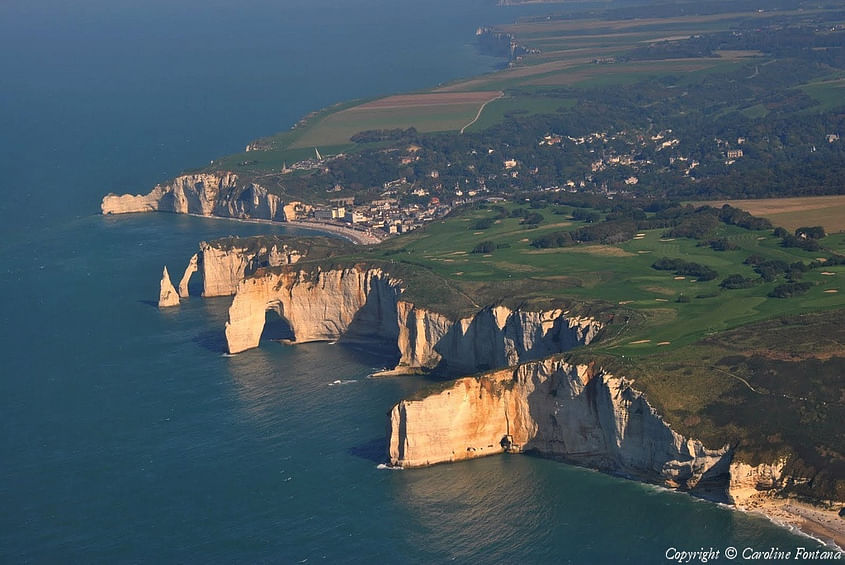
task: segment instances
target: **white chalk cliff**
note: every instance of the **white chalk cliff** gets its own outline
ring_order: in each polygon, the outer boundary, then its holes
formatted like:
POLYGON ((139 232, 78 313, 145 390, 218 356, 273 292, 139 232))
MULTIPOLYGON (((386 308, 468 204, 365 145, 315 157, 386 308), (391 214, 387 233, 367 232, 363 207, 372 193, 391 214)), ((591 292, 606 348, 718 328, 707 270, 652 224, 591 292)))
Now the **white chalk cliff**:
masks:
POLYGON ((278 269, 262 270, 240 282, 229 312, 226 335, 229 352, 236 353, 258 346, 267 311, 274 311, 289 324, 297 342, 324 340, 377 340, 396 345, 400 359, 396 370, 409 372, 434 369, 469 372, 540 358, 590 342, 602 326, 597 320, 573 316, 560 309, 543 312, 512 310, 503 306, 482 309, 472 316, 454 321, 443 315, 402 300, 402 282, 380 269, 356 267, 341 269, 306 271, 294 269, 278 269))
POLYGON ((192 276, 198 270, 199 254, 195 253, 191 258, 188 265, 185 270, 179 284, 179 296, 182 298, 189 298, 189 283, 192 276))
POLYGON ((109 194, 102 199, 101 208, 102 214, 116 214, 158 211, 176 213, 239 218, 252 218, 285 221, 284 205, 278 196, 271 194, 264 188, 256 184, 239 184, 237 175, 230 173, 198 173, 180 176, 167 183, 157 185, 146 195, 123 195, 109 194))
POLYGON ((308 254, 273 238, 265 238, 256 244, 254 238, 230 238, 208 242, 200 242, 198 252, 191 257, 179 285, 179 294, 182 298, 189 296, 188 285, 194 273, 200 272, 203 287, 202 296, 206 297, 234 295, 240 281, 263 267, 274 267, 293 264, 308 254))
POLYGON ((680 489, 721 494, 726 501, 737 501, 743 496, 742 489, 774 488, 779 485, 782 467, 766 465, 756 467, 734 462, 731 448, 708 449, 701 442, 686 438, 672 430, 648 403, 644 396, 623 379, 585 365, 571 365, 561 360, 550 358, 474 377, 460 379, 420 400, 402 400, 389 413, 389 459, 391 464, 408 468, 462 460, 501 453, 530 451, 598 469, 680 489))
POLYGON ((160 293, 158 305, 161 308, 176 306, 180 305, 180 299, 178 294, 172 283, 166 266, 165 265, 160 283, 160 293))
MULTIPOLYGON (((529 451, 742 505, 762 490, 779 489, 785 482, 783 461, 755 466, 735 461, 731 447, 710 449, 673 431, 629 382, 587 365, 569 365, 553 355, 592 341, 602 327, 598 321, 561 310, 527 311, 499 306, 483 308, 471 316, 456 320, 402 299, 404 282, 381 269, 358 266, 329 269, 304 269, 292 265, 306 254, 270 238, 259 241, 220 240, 200 243, 200 252, 192 257, 179 286, 184 297, 191 274, 202 271, 205 297, 234 294, 225 333, 230 354, 258 346, 268 310, 287 321, 297 343, 328 340, 377 341, 395 344, 399 358, 396 373, 438 369, 454 374, 501 368, 481 376, 459 379, 422 399, 400 401, 389 413, 389 461, 394 466, 417 467, 502 453, 529 451)), ((162 282, 162 300, 179 301, 165 270, 162 282)))

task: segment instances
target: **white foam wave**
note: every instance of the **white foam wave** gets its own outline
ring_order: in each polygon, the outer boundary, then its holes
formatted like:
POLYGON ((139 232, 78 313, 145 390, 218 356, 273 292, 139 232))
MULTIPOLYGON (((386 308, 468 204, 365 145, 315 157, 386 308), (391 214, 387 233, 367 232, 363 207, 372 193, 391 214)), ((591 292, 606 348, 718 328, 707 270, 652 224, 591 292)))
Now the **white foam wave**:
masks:
POLYGON ((357 379, 353 379, 341 380, 339 379, 327 384, 329 385, 327 386, 343 385, 355 383, 357 382, 357 379))

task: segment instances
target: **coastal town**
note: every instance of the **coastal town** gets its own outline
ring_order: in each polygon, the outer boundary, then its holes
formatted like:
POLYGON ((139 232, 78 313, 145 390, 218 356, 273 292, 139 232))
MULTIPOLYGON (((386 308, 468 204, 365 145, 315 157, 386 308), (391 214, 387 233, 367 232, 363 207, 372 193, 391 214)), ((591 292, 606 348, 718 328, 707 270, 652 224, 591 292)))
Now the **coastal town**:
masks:
POLYGON ((315 223, 327 226, 337 226, 365 233, 378 240, 394 235, 408 232, 418 228, 436 219, 443 217, 451 211, 452 206, 440 203, 438 197, 432 197, 427 205, 414 203, 400 204, 400 200, 394 196, 389 196, 358 205, 354 196, 330 199, 327 205, 311 205, 296 201, 285 209, 294 213, 289 214, 288 220, 293 221, 315 223))
MULTIPOLYGON (((338 182, 325 190, 331 195, 323 202, 292 201, 285 209, 288 221, 308 222, 364 234, 373 241, 412 231, 445 216, 456 207, 483 200, 496 202, 523 190, 542 192, 588 192, 610 196, 631 194, 644 176, 648 178, 656 174, 669 174, 693 183, 702 167, 701 152, 683 142, 679 134, 668 128, 655 132, 646 132, 637 130, 595 131, 580 135, 549 133, 536 139, 536 147, 541 153, 532 153, 533 161, 517 152, 512 156, 497 148, 489 147, 469 150, 463 158, 446 163, 442 174, 424 148, 412 144, 403 150, 387 149, 399 172, 405 167, 415 166, 414 175, 397 177, 365 192, 376 197, 369 200, 361 191, 350 190, 338 182), (575 174, 552 183, 544 182, 539 169, 555 156, 543 156, 543 152, 581 153, 584 167, 575 174)), ((716 137, 707 143, 708 166, 730 167, 743 158, 750 144, 755 152, 769 140, 742 135, 730 140, 716 137)), ((284 166, 281 175, 319 173, 328 174, 349 156, 343 154, 324 156, 315 148, 315 157, 284 166)), ((837 133, 828 133, 804 149, 814 152, 817 144, 834 144, 840 141, 837 133)))

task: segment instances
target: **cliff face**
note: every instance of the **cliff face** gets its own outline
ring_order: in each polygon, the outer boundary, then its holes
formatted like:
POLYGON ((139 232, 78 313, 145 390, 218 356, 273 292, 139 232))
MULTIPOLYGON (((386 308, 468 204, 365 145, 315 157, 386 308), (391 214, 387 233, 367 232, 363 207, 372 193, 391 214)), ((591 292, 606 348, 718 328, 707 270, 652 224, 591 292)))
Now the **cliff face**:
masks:
POLYGON ((503 306, 483 309, 471 317, 452 322, 448 318, 402 301, 398 306, 399 348, 402 354, 399 366, 420 367, 437 367, 454 372, 469 372, 514 365, 520 362, 545 357, 592 341, 601 326, 594 320, 569 316, 561 309, 542 312, 513 311, 503 306))
POLYGON ((199 243, 199 252, 191 257, 179 285, 179 296, 188 297, 188 285, 193 274, 199 270, 203 283, 203 297, 234 295, 239 282, 263 267, 274 267, 293 264, 307 254, 280 241, 269 239, 257 245, 251 245, 246 239, 229 239, 199 243))
POLYGON ((277 196, 268 193, 267 189, 255 184, 239 185, 237 176, 232 173, 211 174, 201 173, 179 176, 168 183, 156 185, 147 195, 120 195, 110 194, 104 197, 101 206, 102 214, 115 214, 157 211, 177 213, 240 218, 255 218, 281 221, 285 220, 283 204, 277 196))
POLYGON ((475 377, 456 380, 446 388, 418 400, 404 400, 395 405, 389 413, 389 460, 392 465, 408 468, 462 460, 501 453, 530 451, 605 471, 628 476, 743 506, 764 491, 780 489, 788 479, 784 476, 785 460, 753 466, 734 460, 732 448, 708 449, 699 441, 685 438, 671 429, 653 409, 642 394, 631 387, 625 380, 584 365, 570 365, 560 360, 545 359, 475 377))
POLYGON ((398 283, 379 270, 350 269, 319 271, 313 276, 301 271, 287 271, 279 273, 261 272, 240 282, 229 312, 229 319, 225 326, 229 353, 237 353, 257 346, 264 327, 266 312, 272 310, 287 321, 294 333, 297 342, 335 340, 348 334, 350 338, 367 338, 384 339, 397 332, 388 322, 391 311, 395 312, 396 298, 401 290, 398 283))
POLYGON ((188 265, 185 270, 179 284, 179 296, 182 298, 189 298, 189 283, 192 276, 198 270, 199 258, 199 254, 195 253, 191 258, 188 265))
POLYGON ((263 267, 275 267, 294 264, 303 257, 303 253, 282 243, 270 243, 253 248, 228 245, 223 245, 219 242, 201 242, 199 255, 203 281, 203 296, 221 296, 234 294, 239 282, 263 267))
POLYGON ((762 491, 775 490, 780 489, 789 478, 785 476, 784 470, 786 465, 786 459, 782 459, 770 464, 765 463, 755 466, 740 462, 732 462, 730 469, 730 479, 728 491, 729 501, 739 506, 744 506, 762 491))
POLYGON ((442 315, 401 300, 401 282, 381 270, 352 267, 308 274, 294 270, 262 271, 240 282, 229 312, 226 333, 230 353, 237 353, 258 345, 268 309, 275 311, 290 324, 297 342, 343 339, 347 340, 374 339, 396 344, 400 359, 396 370, 407 371, 438 369, 471 372, 547 356, 592 341, 601 326, 595 320, 570 316, 564 311, 531 312, 513 311, 505 307, 485 308, 470 317, 454 321, 442 315))
POLYGON ((390 412, 389 458, 392 465, 415 467, 505 452, 533 451, 595 468, 636 477, 670 486, 691 489, 725 483, 729 471, 730 453, 728 448, 708 450, 699 442, 687 439, 676 433, 658 416, 641 394, 630 387, 624 380, 583 365, 573 366, 559 360, 547 359, 474 378, 460 379, 448 388, 421 400, 401 401, 390 412))

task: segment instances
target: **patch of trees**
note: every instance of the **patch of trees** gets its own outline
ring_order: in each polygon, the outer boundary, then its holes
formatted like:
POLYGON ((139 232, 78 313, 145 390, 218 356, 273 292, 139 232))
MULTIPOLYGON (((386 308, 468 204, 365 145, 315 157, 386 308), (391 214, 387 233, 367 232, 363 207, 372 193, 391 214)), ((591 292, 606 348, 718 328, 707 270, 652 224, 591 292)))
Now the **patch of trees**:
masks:
POLYGON ((744 263, 752 266, 754 271, 761 276, 764 281, 771 282, 781 275, 785 275, 792 279, 801 278, 802 273, 806 272, 812 267, 800 261, 794 262, 790 264, 782 260, 768 260, 758 255, 752 255, 745 259, 744 263))
MULTIPOLYGON (((520 207, 511 211, 510 216, 514 218, 522 218, 520 224, 532 226, 535 226, 543 222, 544 218, 543 215, 538 212, 532 212, 531 210, 520 207)), ((536 208, 533 204, 531 207, 536 208)))
POLYGON ((617 206, 607 214, 605 219, 608 221, 625 220, 632 220, 638 222, 643 222, 647 220, 647 215, 645 211, 639 207, 621 206, 617 206))
POLYGON ((785 273, 789 270, 789 266, 785 261, 779 260, 768 260, 762 259, 758 256, 754 255, 746 259, 745 263, 753 266, 754 271, 762 277, 764 281, 771 282, 778 276, 785 273))
POLYGON ((820 250, 821 246, 817 240, 799 237, 789 234, 788 234, 782 238, 781 244, 783 247, 794 248, 798 248, 811 252, 820 250))
POLYGON ((806 238, 815 240, 824 238, 826 235, 824 228, 821 226, 814 226, 812 227, 800 227, 795 230, 795 236, 799 238, 806 238))
POLYGON ((781 227, 776 228, 773 233, 776 237, 780 237, 782 247, 797 248, 812 252, 820 250, 821 246, 818 240, 826 236, 823 226, 815 226, 813 227, 801 227, 795 230, 794 235, 789 233, 788 231, 781 227))
POLYGON ((807 282, 788 282, 777 286, 770 292, 768 296, 776 298, 788 298, 806 293, 814 284, 807 282))
POLYGON ((486 240, 481 242, 474 247, 471 252, 475 254, 487 254, 491 253, 497 249, 507 248, 511 245, 507 243, 496 244, 494 241, 486 240))
POLYGON ((496 214, 495 217, 497 219, 503 219, 508 217, 509 215, 506 209, 502 206, 499 205, 495 205, 490 208, 496 214))
POLYGON ((532 247, 541 248, 565 247, 581 243, 599 243, 611 245, 627 241, 633 238, 637 230, 637 226, 633 221, 622 220, 620 221, 605 221, 588 225, 569 232, 565 231, 550 233, 535 239, 531 243, 532 247))
POLYGON ((485 254, 492 253, 496 248, 495 242, 488 240, 479 243, 473 248, 471 252, 475 254, 485 254))
POLYGON ((597 210, 609 210, 619 206, 631 206, 635 204, 625 201, 611 200, 606 196, 600 194, 580 193, 575 194, 567 193, 559 193, 549 200, 549 203, 558 205, 569 206, 573 208, 591 208, 597 210))
POLYGON ((601 218, 601 214, 595 211, 582 209, 579 208, 572 211, 572 218, 577 221, 583 221, 587 223, 593 223, 598 222, 601 218))
POLYGON ((485 230, 491 227, 495 220, 492 218, 484 218, 479 220, 474 224, 473 228, 476 230, 485 230))
POLYGON ((720 283, 720 287, 729 290, 750 288, 757 285, 760 279, 755 279, 743 277, 741 274, 731 274, 720 283))
MULTIPOLYGON (((672 226, 663 235, 667 237, 682 237, 694 239, 704 239, 718 226, 719 222, 751 230, 771 229, 771 224, 768 219, 758 218, 743 210, 726 205, 719 209, 708 206, 695 207, 690 205, 665 208, 657 212, 652 219, 643 222, 640 229, 645 229, 672 226)), ((735 249, 725 240, 711 240, 716 242, 712 247, 718 250, 724 250, 735 249)))
POLYGON ((756 217, 746 211, 725 204, 719 211, 719 220, 728 225, 734 225, 749 230, 763 230, 772 228, 772 224, 768 219, 756 217))
POLYGON ((709 247, 716 251, 727 251, 739 249, 738 245, 730 241, 725 238, 718 238, 705 241, 698 244, 699 247, 709 247))
POLYGON ((694 277, 700 281, 707 281, 715 279, 718 275, 718 272, 708 266, 680 259, 666 258, 662 258, 652 264, 652 268, 659 270, 674 271, 676 275, 694 277))
POLYGON ((683 218, 678 224, 663 233, 663 237, 670 238, 679 238, 702 239, 706 237, 714 231, 718 225, 719 221, 717 216, 703 208, 704 212, 696 213, 683 218))
POLYGON ((536 212, 532 212, 524 216, 520 223, 523 225, 534 226, 538 225, 543 222, 544 218, 542 214, 536 212))

